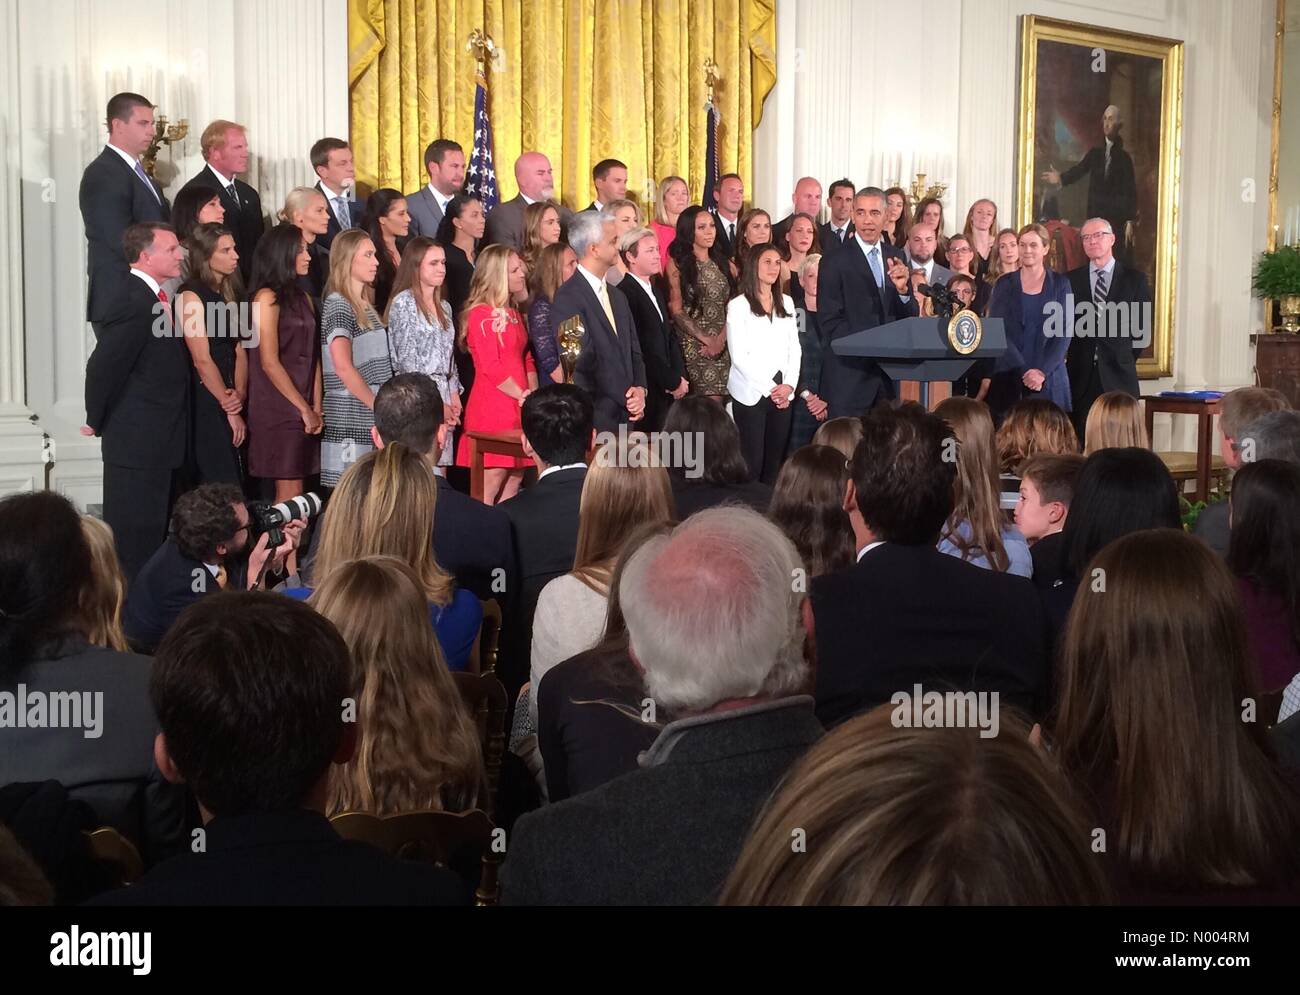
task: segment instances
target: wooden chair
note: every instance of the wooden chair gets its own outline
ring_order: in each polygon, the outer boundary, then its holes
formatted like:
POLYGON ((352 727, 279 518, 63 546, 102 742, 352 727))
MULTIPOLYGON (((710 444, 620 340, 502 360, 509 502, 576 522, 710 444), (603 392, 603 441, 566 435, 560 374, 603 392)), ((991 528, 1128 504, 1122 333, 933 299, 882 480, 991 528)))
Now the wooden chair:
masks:
POLYGON ((87 831, 83 834, 87 837, 92 858, 104 867, 114 887, 122 887, 136 882, 143 872, 143 862, 134 844, 113 827, 103 827, 92 831, 87 831))
POLYGON ((411 859, 447 867, 455 854, 472 847, 481 853, 480 881, 475 893, 475 904, 481 906, 496 905, 499 897, 499 868, 503 857, 492 848, 494 826, 486 812, 475 809, 461 814, 431 810, 400 813, 383 817, 363 812, 345 812, 333 817, 330 824, 345 839, 369 843, 398 858, 411 859))
POLYGON ((507 694, 499 679, 492 673, 474 674, 456 671, 452 676, 479 733, 488 785, 488 796, 483 807, 491 817, 494 813, 506 738, 505 727, 507 708, 507 694))
POLYGON ((502 611, 496 599, 489 599, 481 602, 483 617, 480 629, 470 657, 469 671, 477 674, 494 673, 497 665, 500 636, 502 625, 502 611))
MULTIPOLYGON (((1156 453, 1165 464, 1171 475, 1177 483, 1180 491, 1184 490, 1187 481, 1195 482, 1197 475, 1197 453, 1189 451, 1166 451, 1156 453)), ((1226 484, 1229 472, 1221 456, 1216 454, 1211 457, 1210 479, 1212 490, 1222 493, 1226 492, 1226 484)))

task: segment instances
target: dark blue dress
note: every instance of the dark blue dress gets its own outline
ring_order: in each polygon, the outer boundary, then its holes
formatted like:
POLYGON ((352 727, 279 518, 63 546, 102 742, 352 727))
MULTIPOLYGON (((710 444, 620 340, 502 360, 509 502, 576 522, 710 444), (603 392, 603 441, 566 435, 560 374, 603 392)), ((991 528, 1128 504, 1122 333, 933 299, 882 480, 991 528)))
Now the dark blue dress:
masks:
POLYGON ((1047 269, 1042 292, 1032 295, 1023 292, 1020 272, 1006 274, 996 284, 989 307, 988 316, 1003 319, 1007 342, 1007 351, 997 362, 988 400, 996 421, 1000 421, 1010 407, 1023 397, 1044 397, 1068 412, 1071 408, 1071 393, 1065 363, 1072 321, 1067 305, 1070 286, 1068 277, 1047 269), (1041 391, 1033 391, 1023 385, 1022 376, 1029 369, 1039 369, 1046 377, 1041 391))

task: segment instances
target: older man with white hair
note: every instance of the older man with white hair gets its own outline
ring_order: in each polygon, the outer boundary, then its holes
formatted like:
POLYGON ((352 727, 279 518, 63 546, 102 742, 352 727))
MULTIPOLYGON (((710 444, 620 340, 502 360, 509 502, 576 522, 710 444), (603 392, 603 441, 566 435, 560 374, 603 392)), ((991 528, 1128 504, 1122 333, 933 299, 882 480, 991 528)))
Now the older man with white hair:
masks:
POLYGON ((789 766, 822 734, 806 691, 811 679, 804 647, 812 616, 802 592, 800 560, 794 547, 772 522, 748 508, 724 507, 699 512, 667 534, 647 541, 625 564, 618 592, 627 625, 631 658, 644 677, 643 721, 665 723, 654 743, 640 758, 640 768, 595 789, 521 818, 509 843, 504 873, 504 897, 511 904, 696 904, 711 902, 735 860, 756 812, 789 766))
POLYGON ((1079 162, 1062 172, 1052 164, 1040 176, 1050 186, 1058 189, 1072 184, 1085 177, 1089 180, 1086 211, 1089 216, 1103 218, 1109 223, 1116 239, 1116 255, 1123 261, 1128 261, 1129 247, 1125 237, 1127 224, 1137 218, 1136 176, 1132 156, 1125 148, 1120 132, 1123 125, 1122 113, 1117 105, 1111 104, 1104 109, 1102 120, 1103 143, 1091 148, 1079 162))

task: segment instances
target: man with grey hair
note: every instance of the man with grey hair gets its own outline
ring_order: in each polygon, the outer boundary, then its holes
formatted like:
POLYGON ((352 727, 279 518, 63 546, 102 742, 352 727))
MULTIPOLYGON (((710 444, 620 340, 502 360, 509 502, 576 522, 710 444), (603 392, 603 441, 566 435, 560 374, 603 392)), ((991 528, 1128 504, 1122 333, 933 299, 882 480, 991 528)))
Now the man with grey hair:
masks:
POLYGON ((604 278, 618 257, 618 230, 613 216, 605 212, 586 211, 576 215, 569 225, 569 243, 579 261, 573 276, 557 290, 552 307, 552 325, 559 331, 563 322, 576 317, 582 328, 582 341, 572 381, 591 395, 595 410, 594 423, 597 431, 617 431, 619 426, 640 420, 645 412, 646 376, 641 348, 626 297, 610 288, 604 278))
POLYGON ((712 901, 735 860, 755 814, 787 769, 822 733, 806 689, 811 679, 804 646, 812 622, 797 551, 778 528, 758 513, 738 506, 699 511, 669 533, 648 540, 624 565, 618 593, 625 614, 632 662, 643 673, 646 692, 641 719, 665 724, 651 747, 640 757, 640 768, 590 791, 520 818, 510 843, 503 881, 504 900, 511 904, 698 904, 712 901))
POLYGON ((1246 427, 1237 443, 1242 463, 1255 462, 1266 459, 1274 459, 1300 464, 1300 412, 1293 410, 1275 410, 1262 415, 1255 419, 1246 427))

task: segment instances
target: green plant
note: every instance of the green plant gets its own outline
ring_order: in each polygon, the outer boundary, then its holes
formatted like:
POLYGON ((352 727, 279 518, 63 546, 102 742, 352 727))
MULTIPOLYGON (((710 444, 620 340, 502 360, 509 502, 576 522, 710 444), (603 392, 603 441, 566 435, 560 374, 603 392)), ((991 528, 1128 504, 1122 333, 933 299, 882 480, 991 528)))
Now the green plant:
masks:
POLYGON ((1300 248, 1288 244, 1274 251, 1261 254, 1256 266, 1252 287, 1256 297, 1267 299, 1278 299, 1287 295, 1300 294, 1300 248))

